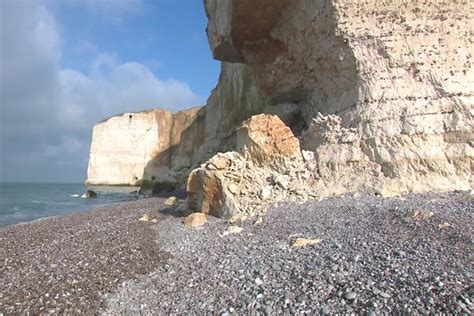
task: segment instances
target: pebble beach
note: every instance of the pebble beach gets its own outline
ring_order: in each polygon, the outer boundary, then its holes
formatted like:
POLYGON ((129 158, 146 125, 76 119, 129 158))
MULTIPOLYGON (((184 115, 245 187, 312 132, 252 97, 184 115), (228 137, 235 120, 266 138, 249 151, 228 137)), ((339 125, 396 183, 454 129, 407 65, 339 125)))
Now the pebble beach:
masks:
POLYGON ((198 229, 183 226, 183 215, 174 207, 165 206, 163 198, 149 198, 0 229, 0 314, 51 314, 64 313, 109 314, 263 314, 406 313, 455 313, 472 314, 474 310, 473 246, 474 206, 471 195, 460 192, 437 194, 414 194, 398 198, 364 197, 340 197, 302 203, 281 203, 269 207, 261 223, 249 219, 241 224, 241 233, 227 234, 229 223, 211 216, 205 225, 198 229), (315 244, 295 249, 291 245, 295 238, 310 238, 320 240, 315 244), (425 218, 414 216, 416 211, 431 215, 425 218), (145 214, 156 221, 138 221, 145 214))

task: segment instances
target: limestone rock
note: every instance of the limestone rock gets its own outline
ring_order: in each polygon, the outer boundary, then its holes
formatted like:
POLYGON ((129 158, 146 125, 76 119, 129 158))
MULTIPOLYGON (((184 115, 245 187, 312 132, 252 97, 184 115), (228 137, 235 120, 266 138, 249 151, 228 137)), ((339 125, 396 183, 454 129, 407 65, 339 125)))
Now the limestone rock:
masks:
POLYGON ((260 215, 259 218, 258 216, 254 223, 254 225, 259 225, 263 223, 263 219, 260 215))
POLYGON ((262 187, 259 194, 260 198, 265 199, 271 197, 273 187, 269 185, 265 185, 267 186, 262 187))
POLYGON ((228 221, 228 223, 232 224, 241 225, 246 219, 247 221, 248 215, 246 214, 241 212, 231 217, 228 221))
MULTIPOLYGON (((204 108, 197 107, 172 114, 166 110, 156 109, 148 110, 141 112, 120 114, 107 119, 94 126, 89 162, 87 184, 102 185, 140 185, 145 181, 152 181, 157 187, 156 191, 169 191, 168 184, 174 183, 172 190, 176 185, 178 180, 169 181, 175 174, 179 177, 183 172, 191 167, 195 161, 199 160, 199 149, 204 141, 204 108)), ((153 193, 153 188, 146 192, 153 193)))
POLYGON ((237 203, 233 194, 226 189, 224 174, 227 172, 227 168, 231 167, 234 160, 239 158, 238 153, 228 153, 224 154, 217 154, 206 163, 199 168, 192 171, 189 175, 186 188, 188 196, 187 201, 188 210, 194 212, 200 212, 218 217, 226 218, 230 218, 239 212, 238 208, 234 205, 237 203))
POLYGON ((172 122, 172 114, 164 110, 157 109, 136 113, 124 113, 107 119, 94 126, 88 169, 88 179, 85 183, 99 185, 135 185, 144 178, 146 168, 152 173, 159 173, 164 169, 168 169, 169 156, 167 150, 172 122), (150 165, 151 161, 155 161, 154 165, 150 165))
POLYGON ((170 169, 179 177, 186 173, 195 163, 201 160, 199 149, 204 142, 205 134, 205 127, 206 107, 195 107, 187 110, 180 111, 174 114, 170 137, 170 142, 168 150, 171 153, 170 158, 170 169))
POLYGON ((203 225, 207 222, 207 215, 203 213, 192 213, 186 217, 184 221, 184 224, 189 227, 199 227, 203 225))
POLYGON ((431 218, 434 215, 433 212, 426 210, 415 210, 410 213, 410 216, 413 220, 418 221, 423 220, 427 220, 431 218))
POLYGON ((453 228, 453 225, 447 222, 445 222, 443 223, 438 225, 439 230, 440 229, 444 229, 453 228))
POLYGON ((302 150, 302 154, 303 158, 305 161, 305 162, 309 162, 314 161, 315 158, 314 153, 314 152, 306 150, 302 150))
POLYGON ((223 234, 224 236, 232 234, 238 234, 242 232, 243 230, 243 228, 239 226, 235 225, 231 225, 223 234))
MULTIPOLYGON (((277 185, 283 190, 289 190, 301 185, 300 181, 296 174, 298 169, 304 168, 298 141, 291 131, 278 117, 269 115, 256 115, 245 121, 239 129, 237 138, 240 152, 219 153, 190 173, 187 183, 187 191, 188 195, 187 204, 188 210, 194 212, 200 212, 228 219, 238 214, 248 214, 253 215, 264 211, 265 204, 272 202, 273 185, 277 185)), ((283 198, 285 193, 275 190, 283 198)))
POLYGON ((178 200, 177 197, 173 196, 171 196, 165 200, 164 203, 167 206, 174 206, 178 204, 178 200))
POLYGON ((215 154, 214 153, 235 150, 236 134, 235 129, 245 120, 252 116, 266 111, 266 102, 254 81, 254 76, 251 68, 247 65, 221 62, 221 71, 217 86, 212 92, 207 101, 205 117, 205 143, 200 149, 201 157, 206 158, 198 162, 201 163, 215 154))
POLYGON ((290 128, 285 125, 278 116, 261 114, 253 116, 244 122, 237 131, 237 148, 240 153, 248 153, 251 158, 262 164, 269 164, 280 157, 297 159, 301 159, 301 154, 299 140, 293 134, 290 128))
POLYGON ((440 4, 436 1, 395 3, 388 1, 374 2, 362 1, 334 1, 322 2, 307 0, 283 1, 270 1, 205 0, 208 19, 208 37, 214 57, 222 61, 247 63, 253 74, 254 84, 268 103, 275 105, 291 103, 300 107, 302 119, 309 129, 300 136, 303 149, 315 152, 316 163, 309 165, 318 177, 314 184, 323 196, 343 194, 349 192, 379 192, 386 197, 410 192, 443 191, 471 188, 474 151, 472 110, 474 103, 474 68, 470 66, 472 53, 469 30, 472 23, 469 1, 461 1, 432 10, 440 4), (407 40, 416 44, 406 46, 407 40))
POLYGON ((294 248, 301 248, 310 245, 314 245, 319 243, 322 242, 322 239, 317 239, 301 238, 297 238, 292 242, 291 247, 294 248))
POLYGON ((140 219, 139 217, 139 221, 142 221, 146 222, 150 221, 150 216, 148 214, 144 214, 140 219))

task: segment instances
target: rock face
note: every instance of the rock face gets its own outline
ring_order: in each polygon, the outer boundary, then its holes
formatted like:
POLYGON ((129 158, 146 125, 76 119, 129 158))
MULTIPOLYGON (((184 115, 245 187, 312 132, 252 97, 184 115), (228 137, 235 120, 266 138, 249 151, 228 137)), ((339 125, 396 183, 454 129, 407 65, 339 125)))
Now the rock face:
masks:
POLYGON ((135 113, 126 113, 112 117, 94 126, 89 163, 87 184, 96 185, 138 185, 144 180, 158 181, 173 178, 179 178, 181 174, 190 168, 194 160, 198 160, 198 149, 203 142, 204 128, 203 108, 193 108, 175 114, 161 109, 156 109, 135 113))
POLYGON ((362 1, 315 1, 309 0, 269 1, 205 0, 206 10, 209 20, 208 35, 213 55, 223 61, 246 63, 254 73, 255 84, 266 102, 274 105, 291 104, 299 108, 307 130, 300 135, 303 149, 315 152, 317 174, 321 178, 316 184, 328 195, 359 191, 373 191, 387 195, 414 192, 466 189, 472 187, 473 151, 473 138, 474 70, 471 59, 474 52, 470 41, 469 28, 473 21, 468 1, 446 2, 434 0, 424 2, 362 1))
POLYGON ((257 212, 267 203, 282 200, 299 200, 351 193, 378 194, 386 196, 415 192, 464 190, 472 188, 474 128, 474 70, 471 59, 474 53, 469 34, 473 21, 469 0, 451 2, 436 0, 418 1, 292 0, 204 0, 209 21, 207 31, 213 56, 223 62, 217 87, 212 92, 205 107, 173 114, 157 110, 142 120, 139 134, 124 114, 111 124, 96 125, 89 169, 89 183, 116 184, 161 177, 183 182, 190 171, 187 184, 189 210, 229 218, 235 214, 257 212), (114 138, 128 129, 123 146, 107 137, 107 130, 118 130, 114 138))

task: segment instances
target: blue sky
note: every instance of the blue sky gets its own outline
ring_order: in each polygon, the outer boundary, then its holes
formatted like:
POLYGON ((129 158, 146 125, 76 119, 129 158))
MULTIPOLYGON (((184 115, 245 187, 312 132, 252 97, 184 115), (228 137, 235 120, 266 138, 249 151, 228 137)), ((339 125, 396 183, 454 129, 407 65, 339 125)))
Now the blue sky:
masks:
POLYGON ((62 65, 67 68, 72 68, 87 72, 91 62, 98 53, 114 54, 122 61, 134 61, 142 63, 162 79, 173 78, 185 81, 202 98, 200 102, 205 102, 210 90, 215 85, 220 63, 213 61, 205 32, 207 20, 205 16, 204 7, 201 0, 165 0, 143 1, 125 1, 125 5, 113 12, 111 16, 106 16, 116 1, 104 1, 106 4, 97 4, 97 0, 91 1, 92 5, 87 5, 64 1, 53 2, 52 10, 59 21, 61 26, 63 51, 62 65))
POLYGON ((202 0, 1 0, 0 109, 0 146, 1 152, 0 181, 15 181, 81 182, 85 179, 92 128, 94 124, 104 118, 117 113, 159 107, 175 111, 197 105, 204 105, 211 90, 216 84, 220 67, 219 62, 212 59, 205 32, 207 22, 202 0))

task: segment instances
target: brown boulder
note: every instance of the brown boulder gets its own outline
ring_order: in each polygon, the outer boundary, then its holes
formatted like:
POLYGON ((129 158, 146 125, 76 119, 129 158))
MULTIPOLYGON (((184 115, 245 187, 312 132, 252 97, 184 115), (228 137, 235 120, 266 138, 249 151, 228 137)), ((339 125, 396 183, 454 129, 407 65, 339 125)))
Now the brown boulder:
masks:
POLYGON ((237 150, 243 154, 248 153, 251 159, 263 164, 273 163, 276 158, 302 159, 299 141, 293 134, 290 128, 284 124, 278 116, 272 115, 261 114, 255 115, 245 121, 237 131, 237 150))
POLYGON ((178 200, 177 197, 173 196, 171 196, 165 200, 164 203, 167 206, 174 206, 178 204, 178 200))
POLYGON ((192 213, 185 218, 184 223, 186 226, 191 227, 198 227, 204 225, 207 221, 207 215, 203 213, 192 213))
POLYGON ((232 159, 238 153, 219 153, 213 157, 199 168, 195 169, 189 174, 186 188, 188 196, 187 201, 187 207, 189 212, 200 212, 222 218, 229 218, 238 213, 234 206, 232 193, 225 189, 227 186, 223 184, 224 178, 223 176, 232 164, 232 159))

